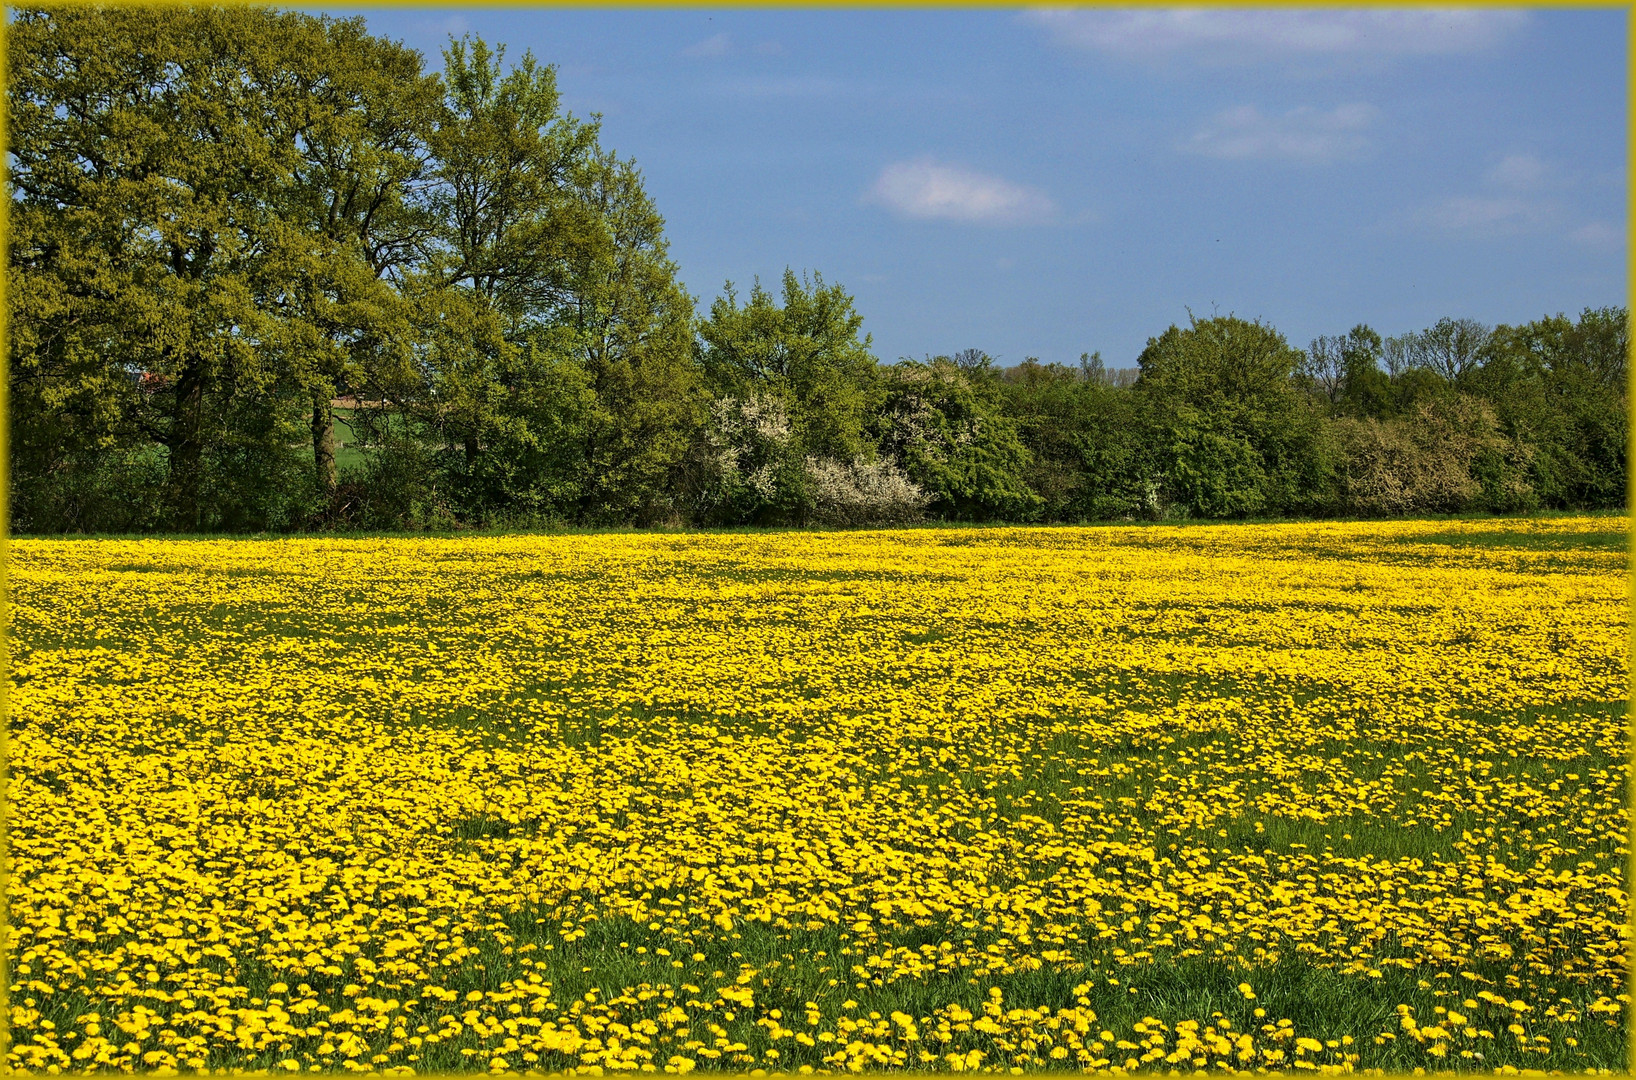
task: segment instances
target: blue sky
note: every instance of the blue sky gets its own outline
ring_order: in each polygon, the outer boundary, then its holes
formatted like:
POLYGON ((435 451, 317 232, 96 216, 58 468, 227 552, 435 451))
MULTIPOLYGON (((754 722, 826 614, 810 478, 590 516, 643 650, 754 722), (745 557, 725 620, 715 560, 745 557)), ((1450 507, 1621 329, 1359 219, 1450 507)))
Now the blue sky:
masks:
POLYGON ((557 66, 567 108, 603 116, 603 144, 637 160, 661 213, 685 283, 704 309, 730 278, 743 292, 757 275, 775 285, 785 267, 817 271, 851 291, 883 361, 979 347, 1011 364, 1029 356, 1066 363, 1097 349, 1111 366, 1130 366, 1148 338, 1193 313, 1230 312, 1271 322, 1297 345, 1366 321, 1385 334, 1424 327, 1445 314, 1503 323, 1626 301, 1626 13, 1620 10, 826 9, 462 9, 320 9, 365 16, 372 31, 422 50, 434 67, 450 33, 474 33, 557 66))

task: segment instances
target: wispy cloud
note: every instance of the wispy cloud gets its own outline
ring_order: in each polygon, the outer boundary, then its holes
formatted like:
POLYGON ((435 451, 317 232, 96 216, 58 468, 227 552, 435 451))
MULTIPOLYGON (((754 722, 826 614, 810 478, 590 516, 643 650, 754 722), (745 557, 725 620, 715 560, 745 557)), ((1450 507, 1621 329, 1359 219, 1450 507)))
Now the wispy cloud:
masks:
POLYGON ((469 20, 461 15, 455 15, 441 20, 419 20, 415 25, 418 30, 459 36, 468 33, 471 27, 469 20))
POLYGON ((1513 154, 1502 158, 1488 174, 1487 179, 1491 185, 1510 191, 1522 192, 1539 190, 1550 179, 1551 171, 1545 163, 1531 154, 1513 154))
POLYGON ((751 97, 774 98, 800 98, 817 99, 859 95, 868 92, 868 87, 820 75, 790 75, 786 76, 758 76, 729 79, 718 85, 729 94, 751 97))
POLYGON ((1548 217, 1548 209, 1541 204, 1515 196, 1459 196, 1446 199, 1424 210, 1421 216, 1422 222, 1440 229, 1486 236, 1504 235, 1537 227, 1548 217))
POLYGON ((1304 106, 1276 116, 1268 116, 1249 104, 1224 111, 1183 143, 1182 150, 1211 157, 1242 160, 1284 160, 1315 164, 1360 158, 1371 148, 1365 132, 1376 122, 1380 112, 1370 104, 1344 104, 1328 112, 1304 106))
POLYGON ((1624 231, 1598 219, 1570 229, 1570 224, 1579 215, 1573 212, 1574 192, 1579 183, 1556 164, 1529 153, 1513 153, 1502 157, 1483 174, 1477 192, 1455 195, 1421 208, 1410 219, 1412 225, 1475 239, 1490 239, 1527 234, 1554 234, 1588 248, 1614 248, 1625 244, 1624 231))
POLYGON ((1156 57, 1175 53, 1226 50, 1239 58, 1290 55, 1424 56, 1486 51, 1504 42, 1530 21, 1528 12, 1506 9, 1276 9, 1186 8, 1123 10, 1040 8, 1024 13, 1024 19, 1049 31, 1058 42, 1069 46, 1129 57, 1156 57))
POLYGON ((1056 204, 1041 190, 998 177, 925 159, 888 164, 864 198, 905 217, 926 220, 943 220, 986 225, 1013 225, 1041 223, 1056 217, 1056 204))
POLYGON ((719 33, 684 48, 679 53, 684 57, 700 59, 711 59, 725 57, 732 51, 732 41, 727 33, 719 33))

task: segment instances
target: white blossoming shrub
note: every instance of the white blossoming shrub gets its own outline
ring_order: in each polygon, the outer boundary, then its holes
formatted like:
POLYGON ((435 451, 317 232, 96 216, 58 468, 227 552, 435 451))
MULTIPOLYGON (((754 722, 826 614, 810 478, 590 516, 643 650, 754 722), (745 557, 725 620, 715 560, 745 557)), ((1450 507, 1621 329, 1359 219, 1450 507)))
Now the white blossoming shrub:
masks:
POLYGON ((700 501, 701 518, 721 524, 767 523, 785 518, 803 504, 804 473, 787 412, 776 396, 756 392, 745 398, 720 398, 712 403, 706 428, 704 472, 700 501))
POLYGON ((808 457, 806 461, 807 491, 813 519, 822 523, 840 525, 891 524, 919 520, 931 499, 897 464, 887 460, 843 462, 808 457))

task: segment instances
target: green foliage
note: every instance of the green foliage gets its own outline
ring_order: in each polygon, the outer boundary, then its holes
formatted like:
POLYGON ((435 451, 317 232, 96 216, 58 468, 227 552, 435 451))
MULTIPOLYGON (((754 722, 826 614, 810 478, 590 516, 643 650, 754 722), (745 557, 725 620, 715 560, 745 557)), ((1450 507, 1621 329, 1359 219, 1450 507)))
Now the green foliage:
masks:
MULTIPOLYGON (((291 44, 293 23, 261 12, 66 9, 18 12, 9 36, 11 149, 13 153, 12 372, 18 496, 37 489, 28 468, 55 471, 51 444, 65 448, 74 436, 127 455, 143 442, 158 442, 166 454, 165 517, 177 528, 204 525, 204 459, 207 451, 251 434, 227 429, 223 422, 272 385, 272 364, 249 343, 275 332, 274 316, 256 304, 258 294, 293 282, 295 269, 282 245, 275 197, 279 177, 294 165, 293 137, 273 83, 291 44)), ((49 508, 23 506, 22 516, 50 517, 49 508)))
POLYGON ((1154 442, 1165 504, 1181 514, 1208 517, 1238 517, 1258 514, 1308 512, 1327 506, 1331 498, 1331 465, 1321 427, 1321 413, 1294 380, 1304 358, 1272 327, 1230 316, 1191 320, 1188 330, 1174 326, 1150 341, 1139 358, 1140 376, 1135 386, 1154 442))
POLYGON ((1005 413, 998 375, 988 363, 962 365, 945 356, 924 363, 905 361, 889 369, 882 435, 883 446, 903 464, 910 478, 931 497, 930 512, 952 519, 987 520, 1028 516, 1040 507, 1042 499, 1026 485, 1025 473, 1030 463, 1030 452, 1020 439, 1015 421, 1005 413))
POLYGON ((1077 369, 1057 364, 1043 365, 1032 359, 1004 372, 1005 412, 1016 421, 1019 437, 1030 454, 1023 480, 1041 500, 1037 515, 1047 521, 1082 521, 1150 516, 1157 508, 1150 461, 1134 395, 1109 382, 1098 358, 1086 355, 1077 369))
POLYGON ((723 397, 713 401, 702 437, 694 482, 696 490, 691 501, 694 518, 704 523, 727 525, 804 523, 810 508, 803 454, 780 397, 752 390, 746 398, 723 397))
POLYGON ((342 191, 365 192, 382 205, 413 165, 357 149, 364 128, 335 120, 394 109, 416 93, 414 53, 364 37, 360 24, 249 8, 156 10, 89 8, 19 11, 10 38, 14 246, 11 254, 14 483, 21 519, 67 527, 73 523, 53 508, 56 480, 92 447, 113 461, 147 460, 146 447, 159 448, 167 475, 153 519, 174 528, 286 528, 310 510, 311 496, 290 470, 291 422, 349 378, 353 362, 381 337, 381 305, 391 308, 368 254, 388 263, 383 233, 356 227, 363 211, 337 200, 342 191))
POLYGON ((452 491, 467 517, 509 514, 560 516, 589 521, 648 520, 669 516, 668 493, 696 426, 699 403, 691 346, 691 301, 680 287, 662 235, 663 223, 643 189, 635 165, 599 149, 596 127, 559 113, 554 69, 540 66, 529 53, 509 72, 480 39, 453 43, 444 55, 449 91, 442 120, 431 141, 439 167, 431 205, 441 241, 421 293, 435 313, 426 324, 436 345, 414 408, 424 424, 442 433, 452 491))
MULTIPOLYGON (((22 533, 80 533, 98 531, 137 533, 163 531, 166 525, 161 515, 166 470, 163 454, 155 447, 137 445, 87 446, 71 443, 42 446, 37 442, 19 445, 19 432, 13 431, 12 529, 22 533)), ((71 438, 62 426, 58 428, 60 436, 71 438)))
POLYGON ((1628 312, 1614 307, 1495 328, 1455 317, 1385 340, 1366 324, 1296 351, 1272 327, 1227 316, 1170 327, 1143 350, 1134 384, 1087 354, 1078 368, 1029 361, 1001 373, 982 352, 881 366, 846 290, 786 269, 777 294, 756 283, 743 303, 730 284, 699 320, 636 164, 601 147, 599 124, 563 112, 554 67, 471 37, 451 41, 439 76, 412 49, 368 35, 363 23, 260 8, 17 8, 7 41, 12 195, 8 280, 12 528, 23 531, 291 530, 322 527, 448 528, 499 522, 853 524, 939 518, 1031 520, 1620 507, 1626 501, 1628 312), (348 467, 339 467, 333 399, 348 398, 348 467))
POLYGON ((1298 364, 1298 380, 1331 416, 1385 416, 1392 407, 1392 379, 1381 367, 1385 345, 1379 334, 1366 324, 1358 324, 1343 336, 1321 336, 1314 340, 1298 364))
POLYGON ((589 162, 578 182, 579 198, 593 212, 588 240, 575 251, 571 280, 576 301, 564 319, 579 341, 595 404, 585 429, 580 517, 591 522, 635 521, 644 524, 672 520, 676 515, 675 494, 704 416, 705 392, 693 345, 693 301, 681 287, 663 235, 663 221, 646 192, 634 163, 603 153, 589 162))
POLYGON ((1575 322, 1559 314, 1517 327, 1499 326, 1488 346, 1485 364, 1468 379, 1472 391, 1492 402, 1506 435, 1532 448, 1528 479, 1541 504, 1553 508, 1611 508, 1625 505, 1628 436, 1627 363, 1629 344, 1628 312, 1621 308, 1586 309, 1575 322))
POLYGON ((590 226, 588 211, 572 194, 573 176, 595 156, 597 129, 560 113, 555 71, 527 53, 508 71, 503 68, 504 50, 492 51, 482 39, 465 38, 444 49, 444 100, 429 143, 435 161, 429 207, 436 242, 426 270, 442 285, 460 286, 472 292, 499 318, 503 335, 513 340, 573 301, 568 283, 569 250, 590 226))
POLYGON ((460 524, 449 497, 442 489, 443 476, 433 447, 417 430, 384 422, 374 441, 373 452, 364 457, 360 464, 342 470, 335 501, 335 524, 373 530, 448 530, 460 524))
POLYGON ((860 336, 863 319, 854 309, 854 301, 839 284, 826 287, 820 274, 804 280, 787 268, 783 278, 781 304, 756 281, 747 303, 741 306, 730 281, 698 329, 700 359, 713 394, 742 398, 754 387, 778 396, 788 413, 801 449, 808 454, 845 461, 868 456, 873 448, 865 432, 882 399, 881 382, 868 334, 860 336))
POLYGON ((286 194, 287 213, 303 264, 298 286, 264 298, 263 304, 299 316, 281 323, 290 330, 281 342, 265 344, 279 356, 285 378, 311 401, 309 424, 316 494, 324 502, 332 501, 337 480, 331 398, 361 391, 377 396, 383 383, 401 380, 409 363, 408 313, 394 282, 415 265, 419 241, 431 224, 422 202, 431 155, 427 144, 441 96, 439 80, 422 72, 419 54, 366 34, 359 20, 331 24, 323 48, 304 50, 287 74, 299 83, 294 102, 300 156, 286 194))
MULTIPOLYGON (((586 231, 585 214, 570 190, 571 177, 594 153, 596 129, 559 114, 555 71, 526 53, 510 71, 503 69, 503 50, 493 52, 481 39, 453 41, 444 54, 444 92, 429 139, 433 164, 426 202, 433 231, 428 254, 404 285, 414 311, 418 364, 396 397, 413 424, 436 444, 437 490, 471 520, 518 512, 542 517, 570 512, 577 494, 589 393, 574 333, 556 319, 569 294, 570 247, 586 231)), ((411 495, 417 505, 431 505, 423 488, 411 495)))
POLYGON ((538 519, 569 519, 575 516, 584 472, 585 433, 596 399, 581 360, 533 340, 521 345, 504 343, 491 370, 492 378, 471 438, 465 438, 444 458, 452 495, 467 515, 481 521, 500 513, 538 519))
POLYGON ((1184 404, 1174 410, 1167 432, 1169 472, 1164 486, 1167 497, 1185 514, 1212 518, 1247 517, 1269 510, 1269 477, 1262 454, 1235 426, 1184 404))

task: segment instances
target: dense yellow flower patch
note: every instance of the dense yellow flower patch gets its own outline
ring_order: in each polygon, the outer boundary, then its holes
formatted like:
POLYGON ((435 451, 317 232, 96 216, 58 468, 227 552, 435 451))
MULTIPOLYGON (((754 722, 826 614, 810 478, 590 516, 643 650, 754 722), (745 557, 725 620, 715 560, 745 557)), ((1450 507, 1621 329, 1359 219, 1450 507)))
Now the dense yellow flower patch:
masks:
POLYGON ((736 1070, 1619 1067, 1624 1057, 1626 587, 1621 518, 1534 521, 357 540, 15 542, 11 549, 12 1064, 44 1071, 120 1068, 736 1070))

